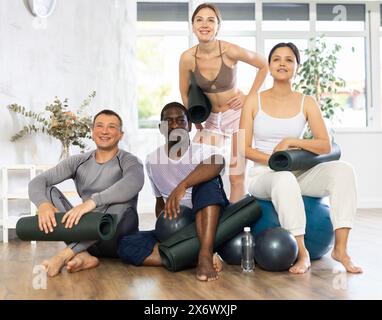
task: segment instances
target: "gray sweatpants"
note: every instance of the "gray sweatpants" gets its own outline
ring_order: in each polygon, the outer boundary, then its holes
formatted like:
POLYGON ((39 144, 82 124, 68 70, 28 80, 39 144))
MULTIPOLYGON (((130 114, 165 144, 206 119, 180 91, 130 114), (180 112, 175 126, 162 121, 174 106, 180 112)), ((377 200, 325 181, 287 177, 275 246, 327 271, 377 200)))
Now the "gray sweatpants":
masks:
MULTIPOLYGON (((118 258, 117 250, 118 248, 118 243, 121 237, 130 233, 138 231, 138 215, 136 209, 131 207, 120 213, 113 212, 113 205, 110 205, 107 209, 105 213, 113 213, 117 218, 117 224, 115 236, 111 240, 99 241, 96 240, 67 243, 68 247, 72 249, 76 254, 86 250, 92 255, 94 256, 101 257, 99 256, 118 258)), ((49 187, 47 190, 48 199, 59 211, 64 212, 68 211, 74 207, 58 188, 54 187, 49 187)))

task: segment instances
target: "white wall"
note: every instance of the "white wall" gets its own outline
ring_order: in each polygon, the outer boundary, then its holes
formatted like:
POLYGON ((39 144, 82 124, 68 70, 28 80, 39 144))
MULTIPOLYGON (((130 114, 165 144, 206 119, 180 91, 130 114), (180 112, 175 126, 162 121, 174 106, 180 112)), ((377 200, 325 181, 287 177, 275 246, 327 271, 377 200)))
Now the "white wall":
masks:
POLYGON ((343 129, 337 131, 335 135, 336 142, 340 145, 342 153, 341 159, 347 161, 352 164, 355 168, 357 176, 358 192, 358 206, 364 208, 382 208, 382 130, 374 130, 370 129, 358 130, 347 130, 343 129))
MULTIPOLYGON (((9 111, 6 106, 11 103, 17 103, 36 111, 43 111, 46 104, 52 102, 56 95, 61 99, 68 98, 70 106, 77 107, 94 90, 98 93, 89 110, 91 115, 105 107, 116 110, 126 119, 136 118, 135 99, 135 77, 134 58, 136 7, 135 1, 112 0, 72 0, 58 1, 54 12, 46 20, 39 20, 31 15, 24 1, 0 0, 0 124, 1 132, 0 139, 1 149, 4 156, 0 157, 0 165, 31 162, 48 164, 57 162, 60 149, 59 142, 43 135, 32 136, 16 143, 9 142, 10 136, 18 130, 23 122, 19 116, 9 111)), ((134 128, 133 123, 126 123, 125 129, 131 134, 134 128)))

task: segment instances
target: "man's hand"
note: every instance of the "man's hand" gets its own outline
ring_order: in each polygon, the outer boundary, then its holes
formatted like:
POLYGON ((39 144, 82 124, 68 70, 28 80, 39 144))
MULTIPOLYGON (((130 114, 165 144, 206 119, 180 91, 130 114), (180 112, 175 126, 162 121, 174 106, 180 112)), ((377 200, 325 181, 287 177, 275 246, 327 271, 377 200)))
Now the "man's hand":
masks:
POLYGON ((56 227, 57 225, 55 217, 55 213, 60 211, 54 206, 49 202, 45 202, 41 204, 40 204, 38 208, 38 219, 39 229, 47 234, 50 232, 53 232, 53 227, 56 227))
POLYGON ((91 211, 95 208, 96 208, 96 203, 91 199, 87 199, 85 202, 73 208, 67 212, 65 214, 62 219, 61 223, 65 224, 65 228, 71 228, 79 223, 79 221, 83 215, 91 211))
POLYGON ((280 151, 284 151, 290 149, 292 145, 291 142, 292 141, 288 138, 285 138, 281 140, 275 148, 274 147, 273 153, 280 151))
POLYGON ((170 220, 171 220, 173 216, 175 219, 180 212, 180 206, 179 204, 181 200, 184 196, 186 192, 186 186, 182 183, 181 183, 172 191, 166 202, 165 208, 164 211, 164 218, 168 218, 167 217, 168 214, 170 220))

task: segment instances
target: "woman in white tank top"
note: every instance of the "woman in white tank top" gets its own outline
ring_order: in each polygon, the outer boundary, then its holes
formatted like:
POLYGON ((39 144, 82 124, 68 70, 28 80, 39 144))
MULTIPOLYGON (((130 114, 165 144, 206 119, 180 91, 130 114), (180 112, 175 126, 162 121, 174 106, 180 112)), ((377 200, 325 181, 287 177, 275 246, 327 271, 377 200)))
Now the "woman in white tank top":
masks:
POLYGON ((343 264, 347 272, 359 273, 363 270, 353 264, 347 252, 347 245, 348 235, 355 218, 357 198, 354 170, 350 165, 342 161, 333 161, 320 164, 306 171, 292 172, 275 172, 269 168, 268 161, 272 153, 293 148, 301 148, 317 154, 324 154, 330 152, 331 148, 330 138, 318 105, 314 99, 292 90, 292 81, 297 71, 300 61, 299 51, 293 43, 279 43, 271 50, 268 58, 270 73, 274 80, 273 87, 258 94, 252 94, 247 97, 241 117, 240 128, 245 130, 245 157, 253 161, 254 165, 249 175, 249 192, 258 198, 272 200, 278 215, 281 226, 290 231, 296 238, 299 250, 297 262, 288 271, 299 274, 307 272, 311 266, 309 254, 304 243, 306 220, 302 195, 317 197, 330 196, 330 216, 335 232, 335 242, 331 257, 343 264), (308 122, 314 138, 309 140, 302 139, 302 134, 308 122))

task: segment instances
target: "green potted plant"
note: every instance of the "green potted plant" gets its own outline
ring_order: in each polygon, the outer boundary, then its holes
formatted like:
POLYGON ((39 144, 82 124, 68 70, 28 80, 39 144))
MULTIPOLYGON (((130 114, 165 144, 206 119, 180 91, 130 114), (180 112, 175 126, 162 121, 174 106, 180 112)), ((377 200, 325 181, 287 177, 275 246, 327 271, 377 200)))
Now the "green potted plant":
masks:
MULTIPOLYGON (((310 45, 304 52, 306 59, 299 69, 297 75, 297 80, 294 84, 294 89, 299 91, 305 94, 314 96, 320 107, 324 118, 328 119, 331 123, 335 115, 335 111, 338 107, 343 111, 343 107, 337 102, 333 98, 339 88, 345 87, 345 82, 342 78, 335 76, 335 71, 338 58, 337 57, 337 53, 341 50, 341 46, 337 44, 332 48, 328 48, 322 36, 314 38, 309 39, 310 45)), ((312 135, 309 128, 304 137, 309 139, 312 135)))
POLYGON ((95 96, 96 92, 94 90, 81 104, 75 113, 69 109, 67 98, 62 101, 57 97, 55 98, 53 102, 45 107, 45 113, 38 113, 26 110, 26 108, 17 104, 12 104, 8 105, 8 109, 25 117, 33 119, 34 123, 32 124, 27 124, 18 132, 12 136, 10 140, 13 142, 19 140, 28 134, 41 132, 57 139, 62 143, 62 151, 60 156, 60 160, 67 158, 69 155, 69 149, 71 145, 79 146, 82 151, 84 151, 86 147, 83 139, 91 139, 91 132, 92 120, 90 116, 86 114, 85 110, 95 96))

